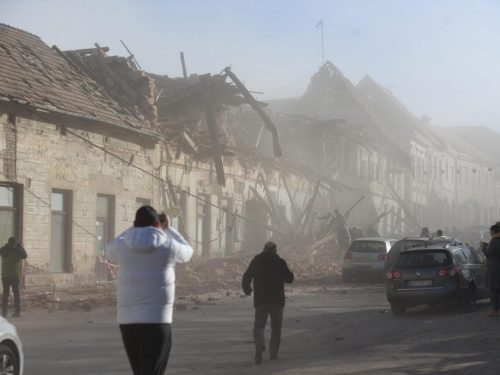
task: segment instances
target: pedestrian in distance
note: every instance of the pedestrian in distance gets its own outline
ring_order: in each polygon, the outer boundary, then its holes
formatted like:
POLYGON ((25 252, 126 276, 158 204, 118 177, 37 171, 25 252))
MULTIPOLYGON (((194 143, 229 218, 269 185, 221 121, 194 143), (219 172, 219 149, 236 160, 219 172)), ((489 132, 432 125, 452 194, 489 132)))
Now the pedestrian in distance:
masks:
POLYGON ((249 296, 254 292, 254 299, 255 317, 253 334, 256 348, 255 361, 259 366, 262 362, 262 354, 266 349, 266 344, 264 332, 268 317, 269 315, 271 319, 271 336, 269 348, 270 359, 273 360, 279 359, 278 354, 280 345, 283 314, 285 303, 284 283, 292 283, 294 279, 294 274, 289 269, 286 261, 277 255, 277 245, 272 242, 267 242, 264 247, 263 251, 252 260, 247 270, 243 276, 242 285, 244 293, 249 296), (253 279, 253 290, 251 285, 253 279))
POLYGON ((334 230, 337 231, 337 241, 339 245, 339 249, 343 252, 348 250, 351 243, 351 237, 348 224, 347 225, 346 219, 336 208, 334 211, 334 230))
POLYGON ((481 245, 482 251, 486 258, 485 266, 486 270, 486 283, 490 290, 490 298, 492 306, 492 311, 485 316, 490 317, 499 317, 500 303, 500 222, 498 222, 490 227, 491 239, 487 245, 484 241, 481 245))
POLYGON ((423 227, 419 237, 423 237, 430 238, 431 236, 431 234, 428 227, 423 227))
POLYGON ((369 238, 379 238, 380 236, 380 235, 377 230, 372 223, 371 225, 370 223, 368 230, 367 228, 366 237, 369 238))
POLYGON ((6 319, 8 311, 8 300, 10 292, 10 288, 12 287, 14 298, 15 313, 11 317, 20 317, 21 310, 20 295, 20 266, 21 260, 27 258, 27 254, 21 243, 17 243, 16 238, 12 237, 8 239, 8 243, 0 249, 0 254, 2 261, 2 282, 3 286, 2 307, 2 316, 6 319))
POLYGON ((133 228, 128 229, 107 245, 106 256, 108 261, 118 265, 117 302, 117 316, 123 341, 134 375, 163 375, 166 370, 172 343, 171 328, 175 290, 175 264, 188 262, 193 254, 193 249, 188 243, 170 224, 170 220, 165 213, 158 214, 151 206, 143 206, 137 210, 133 228))
POLYGON ((444 230, 438 229, 436 233, 437 238, 438 237, 442 237, 443 235, 443 231, 444 230))

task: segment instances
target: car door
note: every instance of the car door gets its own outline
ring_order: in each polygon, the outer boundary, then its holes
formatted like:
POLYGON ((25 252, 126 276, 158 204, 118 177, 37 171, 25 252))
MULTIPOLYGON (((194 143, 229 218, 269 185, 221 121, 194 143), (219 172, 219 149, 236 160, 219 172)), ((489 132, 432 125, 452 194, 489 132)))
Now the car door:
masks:
POLYGON ((482 293, 480 289, 485 289, 485 277, 484 264, 482 264, 471 248, 465 246, 461 248, 463 252, 466 257, 471 276, 475 283, 478 293, 482 293))

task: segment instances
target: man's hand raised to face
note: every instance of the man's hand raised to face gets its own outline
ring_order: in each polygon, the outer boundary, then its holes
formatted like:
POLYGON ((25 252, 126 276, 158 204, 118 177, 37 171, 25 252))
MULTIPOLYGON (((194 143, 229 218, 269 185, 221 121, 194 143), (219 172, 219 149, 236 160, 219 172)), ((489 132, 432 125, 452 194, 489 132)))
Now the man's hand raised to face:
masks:
POLYGON ((160 223, 160 227, 162 230, 166 230, 169 226, 170 228, 170 219, 168 216, 165 212, 163 212, 158 215, 160 223))

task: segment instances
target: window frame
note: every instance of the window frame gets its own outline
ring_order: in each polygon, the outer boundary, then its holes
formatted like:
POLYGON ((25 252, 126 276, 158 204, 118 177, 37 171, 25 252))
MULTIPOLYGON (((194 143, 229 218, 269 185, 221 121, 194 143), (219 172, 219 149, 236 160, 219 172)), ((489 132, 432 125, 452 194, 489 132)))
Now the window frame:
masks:
MULTIPOLYGON (((70 273, 74 270, 72 270, 73 240, 73 191, 64 189, 52 189, 51 196, 50 224, 52 227, 52 217, 53 213, 64 216, 65 225, 64 244, 66 250, 63 255, 63 270, 49 273, 70 273), (52 209, 52 194, 63 194, 63 211, 55 210, 52 209)), ((52 243, 52 237, 51 235, 49 246, 49 266, 50 264, 50 254, 52 243)))

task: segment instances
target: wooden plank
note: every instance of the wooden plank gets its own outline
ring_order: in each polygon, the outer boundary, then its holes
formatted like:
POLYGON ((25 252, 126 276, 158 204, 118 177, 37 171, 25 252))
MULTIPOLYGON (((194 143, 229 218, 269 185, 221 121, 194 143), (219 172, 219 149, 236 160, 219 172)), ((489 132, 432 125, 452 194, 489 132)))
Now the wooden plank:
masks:
MULTIPOLYGON (((102 47, 98 48, 90 48, 86 49, 72 50, 74 53, 82 55, 89 54, 96 52, 100 50, 103 52, 109 52, 109 47, 102 47)), ((68 52, 69 51, 64 51, 64 53, 68 52)))
POLYGON ((292 209, 292 214, 293 214, 295 219, 298 220, 299 216, 299 214, 298 210, 287 183, 283 175, 280 175, 281 179, 282 180, 286 191, 290 201, 292 209))
POLYGON ((225 187, 225 177, 221 153, 217 131, 217 124, 214 110, 210 95, 210 87, 211 75, 209 73, 204 75, 199 76, 202 87, 202 100, 208 127, 211 144, 213 152, 213 156, 217 178, 218 184, 225 187))
POLYGON ((242 95, 243 95, 250 105, 257 113, 264 123, 268 129, 272 133, 273 143, 273 148, 275 157, 281 157, 282 153, 281 148, 279 142, 279 136, 278 131, 276 127, 252 95, 246 88, 238 78, 231 70, 229 67, 224 69, 224 72, 230 77, 233 82, 237 87, 242 95))
POLYGON ((185 61, 184 54, 183 52, 180 52, 181 63, 182 65, 183 75, 184 79, 186 79, 188 78, 187 73, 185 61))
POLYGON ((310 215, 314 206, 314 203, 316 199, 321 183, 321 179, 318 179, 314 190, 313 195, 308 203, 308 206, 306 207, 304 221, 301 229, 300 234, 303 234, 305 230, 310 219, 310 215))

